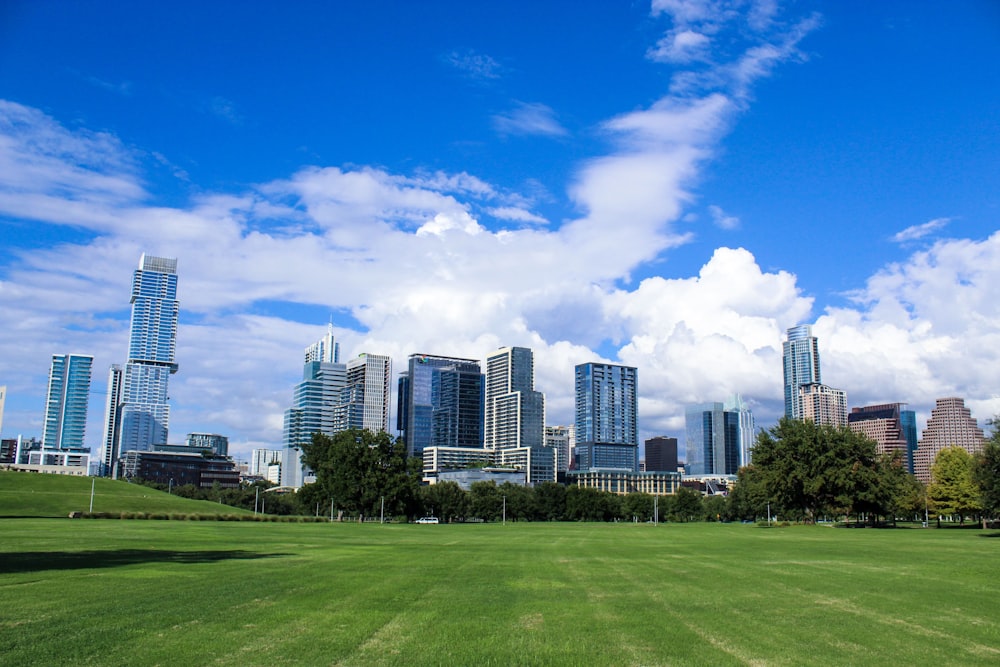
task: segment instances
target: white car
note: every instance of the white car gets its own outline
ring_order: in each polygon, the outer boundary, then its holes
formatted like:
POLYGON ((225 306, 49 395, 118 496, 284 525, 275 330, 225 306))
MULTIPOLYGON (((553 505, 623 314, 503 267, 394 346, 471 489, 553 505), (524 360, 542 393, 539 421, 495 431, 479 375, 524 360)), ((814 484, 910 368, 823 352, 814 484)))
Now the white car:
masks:
POLYGON ((422 517, 416 520, 417 524, 439 524, 439 518, 432 516, 428 516, 426 517, 422 517))

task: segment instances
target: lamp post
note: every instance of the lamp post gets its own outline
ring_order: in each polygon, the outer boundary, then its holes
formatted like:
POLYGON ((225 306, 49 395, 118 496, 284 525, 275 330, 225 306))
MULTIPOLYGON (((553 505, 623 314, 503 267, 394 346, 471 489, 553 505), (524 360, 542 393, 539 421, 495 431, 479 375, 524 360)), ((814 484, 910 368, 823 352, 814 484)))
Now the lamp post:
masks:
POLYGON ((506 515, 506 497, 504 494, 503 498, 503 502, 502 519, 503 525, 505 525, 506 515))

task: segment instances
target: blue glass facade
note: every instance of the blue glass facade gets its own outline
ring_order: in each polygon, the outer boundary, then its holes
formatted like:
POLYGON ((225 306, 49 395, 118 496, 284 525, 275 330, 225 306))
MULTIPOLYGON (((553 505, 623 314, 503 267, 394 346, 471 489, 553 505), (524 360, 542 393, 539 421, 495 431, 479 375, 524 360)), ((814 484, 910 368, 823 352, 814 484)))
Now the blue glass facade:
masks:
POLYGON ((608 468, 638 471, 637 394, 637 369, 633 367, 592 362, 575 366, 575 425, 577 442, 575 457, 578 470, 608 468))
POLYGON ((723 403, 708 403, 690 407, 686 411, 686 472, 691 475, 735 475, 740 467, 740 455, 741 443, 740 412, 725 410, 723 403))
POLYGON ((397 425, 407 448, 407 456, 421 455, 424 449, 432 446, 453 447, 483 447, 484 384, 479 362, 474 360, 416 354, 410 356, 406 375, 400 379, 399 411, 397 425))
POLYGON ((151 451, 154 445, 167 443, 169 421, 168 378, 179 369, 175 361, 178 314, 176 260, 142 254, 138 270, 134 271, 131 296, 132 312, 130 328, 128 360, 124 367, 121 390, 121 401, 116 419, 108 418, 119 434, 117 446, 121 454, 130 450, 151 451))
POLYGON ((68 355, 53 355, 49 378, 42 443, 44 449, 73 448, 83 448, 88 408, 93 357, 88 355, 66 354, 68 355))
POLYGON ((806 384, 821 384, 820 361, 817 338, 811 335, 811 325, 801 325, 787 329, 787 338, 783 345, 783 364, 785 417, 791 419, 803 419, 801 400, 799 396, 799 386, 806 384))

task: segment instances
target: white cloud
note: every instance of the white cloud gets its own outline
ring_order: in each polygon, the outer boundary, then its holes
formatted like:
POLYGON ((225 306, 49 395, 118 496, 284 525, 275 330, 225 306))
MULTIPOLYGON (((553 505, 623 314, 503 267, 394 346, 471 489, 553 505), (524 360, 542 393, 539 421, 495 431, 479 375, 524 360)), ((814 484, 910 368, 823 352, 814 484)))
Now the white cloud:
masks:
POLYGON ((503 68, 501 64, 489 55, 479 53, 473 50, 453 51, 442 57, 445 62, 471 79, 488 80, 500 78, 503 72, 503 68))
POLYGON ((502 135, 531 135, 557 137, 567 136, 568 132, 557 120, 555 112, 548 106, 538 103, 518 103, 514 108, 504 113, 493 115, 493 127, 502 135))
POLYGON ((951 218, 937 218, 921 224, 910 226, 892 236, 891 240, 897 243, 903 243, 916 240, 923 238, 944 227, 951 222, 951 218))
POLYGON ((740 220, 738 217, 727 215, 720 206, 710 205, 708 209, 714 224, 721 229, 730 230, 737 229, 740 225, 740 220))

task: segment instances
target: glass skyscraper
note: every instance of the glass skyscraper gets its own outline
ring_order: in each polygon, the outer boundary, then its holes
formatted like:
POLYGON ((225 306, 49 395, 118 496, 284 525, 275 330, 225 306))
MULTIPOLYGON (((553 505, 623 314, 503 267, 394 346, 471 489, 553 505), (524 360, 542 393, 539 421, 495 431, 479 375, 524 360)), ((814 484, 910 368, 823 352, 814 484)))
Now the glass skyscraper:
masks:
POLYGON ((686 411, 686 472, 691 475, 735 475, 740 467, 742 438, 741 433, 742 410, 727 410, 723 403, 716 402, 691 406, 686 411))
POLYGON ((88 409, 93 357, 89 355, 66 354, 64 355, 53 355, 49 377, 45 417, 43 428, 42 445, 44 449, 83 449, 88 409))
POLYGON ((504 347, 490 355, 486 360, 484 422, 484 444, 487 449, 507 449, 521 447, 541 447, 544 443, 544 395, 534 389, 533 353, 528 347, 504 347))
POLYGON ((592 362, 575 366, 575 430, 577 441, 575 452, 578 470, 603 469, 623 469, 638 472, 637 389, 637 369, 633 367, 592 362))
POLYGON ((113 366, 109 377, 104 462, 112 466, 121 454, 128 451, 151 451, 154 446, 167 443, 169 421, 168 378, 179 369, 175 359, 179 304, 177 300, 177 260, 143 254, 133 275, 131 299, 132 310, 127 363, 119 371, 113 366))
POLYGON ((787 338, 783 345, 784 402, 786 418, 800 420, 804 417, 799 388, 807 384, 821 384, 820 361, 817 338, 811 335, 811 325, 801 325, 787 329, 787 338))
POLYGON ((423 354, 414 354, 409 357, 408 371, 399 378, 397 426, 406 445, 408 456, 421 455, 424 449, 431 447, 456 447, 483 448, 484 391, 482 374, 478 360, 445 357, 423 354))
POLYGON ((285 412, 283 435, 284 450, 282 460, 282 485, 298 488, 305 482, 305 475, 301 461, 301 449, 303 445, 311 442, 313 434, 318 432, 331 435, 338 431, 337 426, 338 407, 346 384, 346 366, 338 362, 311 361, 304 364, 302 381, 296 385, 293 394, 292 407, 285 412))

